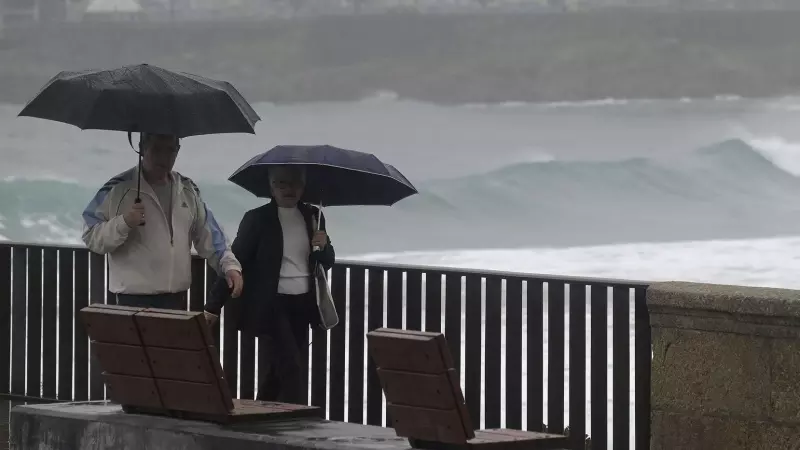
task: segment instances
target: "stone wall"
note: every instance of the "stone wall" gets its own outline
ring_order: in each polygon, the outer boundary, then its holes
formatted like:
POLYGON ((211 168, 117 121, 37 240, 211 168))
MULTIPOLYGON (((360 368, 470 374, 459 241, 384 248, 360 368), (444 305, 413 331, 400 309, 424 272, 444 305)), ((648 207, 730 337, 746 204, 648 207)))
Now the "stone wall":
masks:
POLYGON ((651 321, 653 348, 651 402, 651 450, 703 449, 749 450, 800 449, 800 291, 778 289, 671 282, 654 284, 648 289, 647 298, 651 321))

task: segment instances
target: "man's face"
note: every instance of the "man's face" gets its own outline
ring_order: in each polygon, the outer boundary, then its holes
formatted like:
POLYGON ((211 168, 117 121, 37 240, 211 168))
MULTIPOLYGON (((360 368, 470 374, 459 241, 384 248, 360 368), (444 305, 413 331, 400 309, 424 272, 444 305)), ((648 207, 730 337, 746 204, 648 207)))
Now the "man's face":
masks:
POLYGON ((142 151, 143 165, 146 171, 158 177, 164 176, 172 171, 179 151, 179 145, 177 140, 173 136, 153 135, 146 140, 143 146, 142 151))
POLYGON ((295 169, 282 167, 274 170, 270 176, 270 185, 273 196, 277 204, 282 207, 292 207, 296 205, 302 196, 305 184, 301 172, 295 169))

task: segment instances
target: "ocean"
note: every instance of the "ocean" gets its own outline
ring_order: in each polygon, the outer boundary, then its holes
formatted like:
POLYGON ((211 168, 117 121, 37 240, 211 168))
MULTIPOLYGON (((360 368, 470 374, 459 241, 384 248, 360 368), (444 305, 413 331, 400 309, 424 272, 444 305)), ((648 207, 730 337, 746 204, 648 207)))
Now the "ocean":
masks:
MULTIPOLYGON (((264 202, 225 180, 249 158, 278 144, 330 144, 374 153, 400 170, 420 189, 420 194, 388 207, 340 207, 326 209, 329 233, 340 258, 537 273, 644 280, 680 280, 800 288, 800 201, 800 98, 746 99, 731 96, 711 99, 631 100, 611 99, 591 102, 534 104, 515 103, 442 106, 404 100, 386 91, 357 102, 290 105, 255 104, 262 119, 255 135, 225 135, 185 138, 176 169, 197 181, 206 200, 232 240, 243 212, 264 202)), ((104 181, 136 164, 136 157, 122 133, 90 131, 36 119, 15 117, 22 105, 0 105, 0 238, 13 241, 80 244, 81 211, 104 181)))
MULTIPOLYGON (((580 103, 439 106, 398 99, 390 93, 381 93, 360 102, 291 105, 255 104, 262 119, 254 135, 220 135, 185 138, 176 169, 197 181, 210 207, 232 240, 243 212, 264 202, 226 180, 230 174, 254 155, 279 144, 329 144, 371 152, 399 168, 421 192, 391 207, 335 207, 326 209, 330 235, 340 257, 382 254, 391 259, 464 265, 591 275, 593 271, 636 278, 672 276, 673 264, 654 274, 644 268, 668 253, 702 252, 710 240, 735 252, 749 252, 748 246, 768 245, 758 239, 792 238, 800 222, 800 206, 795 200, 800 192, 800 147, 800 98, 752 100, 729 97, 705 100, 614 100, 580 103), (607 261, 613 254, 616 267, 592 268, 590 261, 607 261)), ((80 243, 81 211, 104 181, 136 164, 136 156, 123 133, 79 130, 69 125, 16 116, 22 105, 0 105, 0 235, 9 240, 80 243)), ((748 266, 764 259, 744 255, 725 264, 748 266)), ((702 279, 711 268, 686 272, 702 279)), ((751 272, 746 281, 759 283, 761 279, 751 272)))

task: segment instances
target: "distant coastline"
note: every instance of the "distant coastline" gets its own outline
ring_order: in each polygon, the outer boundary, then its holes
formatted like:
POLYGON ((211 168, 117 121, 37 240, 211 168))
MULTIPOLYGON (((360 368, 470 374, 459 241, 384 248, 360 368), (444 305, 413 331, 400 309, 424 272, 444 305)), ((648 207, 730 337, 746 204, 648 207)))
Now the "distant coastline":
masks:
POLYGON ((704 98, 721 96, 762 97, 794 95, 800 91, 800 11, 766 12, 704 12, 676 13, 633 11, 600 11, 560 14, 544 14, 431 16, 407 14, 360 17, 334 17, 291 21, 158 24, 96 22, 78 25, 7 26, 5 39, 0 41, 0 102, 24 103, 57 71, 146 62, 232 81, 252 102, 295 103, 313 101, 354 101, 384 90, 397 93, 399 97, 441 104, 523 102, 584 101, 612 98, 704 98))

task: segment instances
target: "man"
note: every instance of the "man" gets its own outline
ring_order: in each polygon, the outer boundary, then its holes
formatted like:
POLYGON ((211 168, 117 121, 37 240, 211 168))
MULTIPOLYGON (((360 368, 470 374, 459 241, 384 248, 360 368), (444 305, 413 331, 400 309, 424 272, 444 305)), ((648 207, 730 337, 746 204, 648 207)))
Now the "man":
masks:
POLYGON ((179 139, 174 136, 141 133, 139 147, 142 158, 141 202, 136 202, 138 171, 136 167, 114 177, 104 184, 83 212, 84 226, 83 239, 90 251, 109 255, 109 290, 116 295, 116 304, 129 306, 186 309, 186 292, 191 284, 191 244, 226 281, 234 296, 238 296, 243 286, 241 267, 228 245, 224 234, 201 198, 199 190, 192 180, 172 170, 180 148, 179 139))
MULTIPOLYGON (((335 263, 335 251, 325 231, 324 219, 320 221, 319 232, 316 227, 319 216, 317 208, 300 202, 305 186, 305 171, 298 167, 280 166, 270 171, 269 179, 273 200, 268 204, 249 211, 244 215, 232 247, 234 253, 241 262, 247 282, 239 301, 239 314, 230 319, 243 334, 258 337, 260 352, 265 351, 267 367, 259 367, 258 400, 307 404, 307 384, 303 384, 307 373, 308 328, 319 321, 313 272, 318 263, 328 270, 335 263)), ((223 283, 218 282, 212 289, 205 309, 209 322, 213 323, 231 294, 223 283)))

